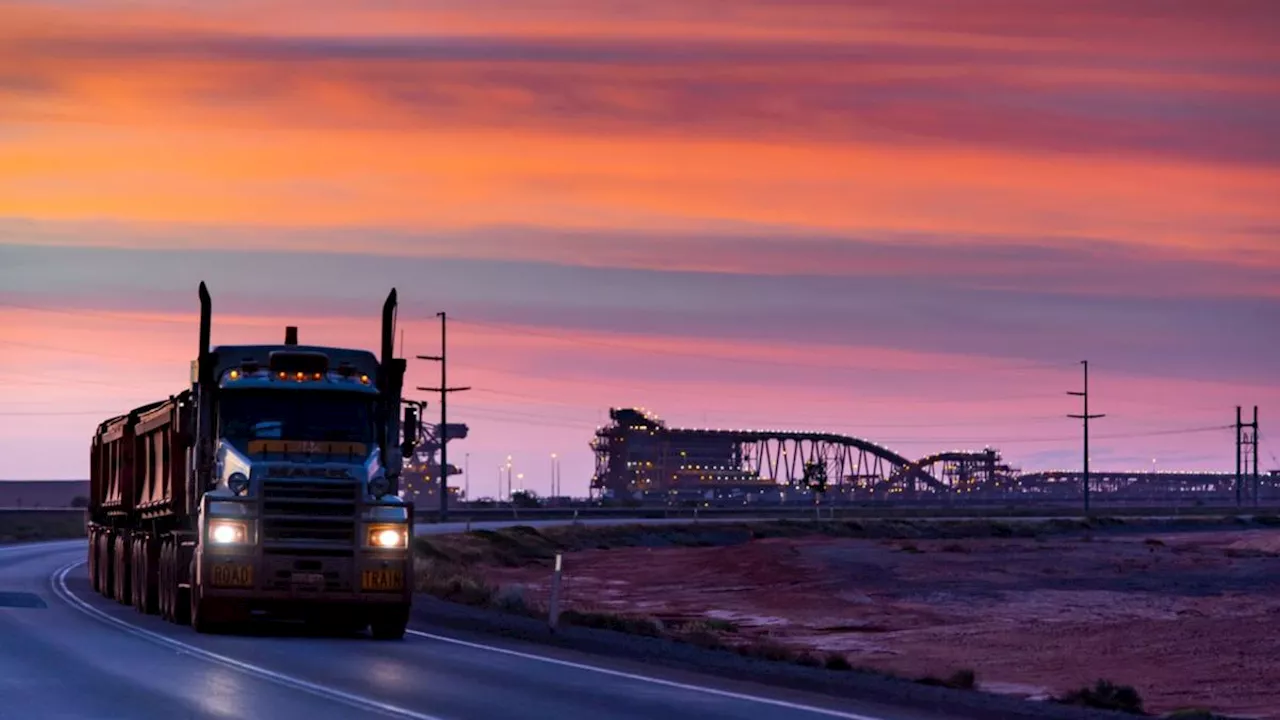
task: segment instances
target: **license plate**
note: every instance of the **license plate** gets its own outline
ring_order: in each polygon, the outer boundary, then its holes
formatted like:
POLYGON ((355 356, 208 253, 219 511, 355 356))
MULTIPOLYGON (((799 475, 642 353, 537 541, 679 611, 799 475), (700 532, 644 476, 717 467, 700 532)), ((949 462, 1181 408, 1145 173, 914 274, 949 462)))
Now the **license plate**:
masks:
POLYGON ((315 585, 323 585, 325 581, 324 575, 319 573, 302 573, 296 572, 292 574, 292 582, 296 584, 315 585))
POLYGON ((375 569, 362 571, 362 589, 374 591, 403 589, 403 572, 399 569, 375 569))
POLYGON ((211 565, 211 584, 215 586, 230 587, 253 587, 253 569, 251 565, 243 564, 221 563, 211 565))

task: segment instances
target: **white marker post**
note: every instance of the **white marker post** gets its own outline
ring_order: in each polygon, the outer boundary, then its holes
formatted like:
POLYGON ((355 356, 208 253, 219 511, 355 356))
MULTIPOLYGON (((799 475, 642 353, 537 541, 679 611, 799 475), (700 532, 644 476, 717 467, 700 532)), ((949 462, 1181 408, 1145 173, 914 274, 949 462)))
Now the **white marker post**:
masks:
POLYGON ((549 607, 548 620, 550 629, 554 632, 558 624, 561 582, 562 576, 562 554, 557 553, 555 557, 555 563, 552 581, 549 607))

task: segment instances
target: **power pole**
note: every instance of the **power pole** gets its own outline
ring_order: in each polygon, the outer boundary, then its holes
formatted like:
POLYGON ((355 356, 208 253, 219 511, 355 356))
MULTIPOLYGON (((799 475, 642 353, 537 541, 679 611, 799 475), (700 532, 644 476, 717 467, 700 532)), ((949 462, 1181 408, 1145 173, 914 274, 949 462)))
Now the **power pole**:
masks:
POLYGON ((1090 456, 1089 447, 1089 420, 1105 417, 1105 414, 1089 414, 1088 376, 1088 360, 1082 360, 1084 385, 1082 391, 1067 391, 1069 395, 1083 397, 1083 413, 1078 415, 1069 413, 1068 418, 1079 419, 1083 420, 1083 490, 1084 512, 1088 516, 1089 508, 1090 478, 1089 473, 1090 456))
POLYGON ((1242 504, 1243 488, 1246 474, 1252 476, 1253 493, 1255 507, 1258 503, 1259 480, 1258 463, 1258 408, 1254 405, 1253 412, 1253 421, 1249 423, 1243 423, 1241 406, 1236 407, 1236 503, 1238 507, 1242 504))
POLYGON ((445 311, 436 314, 441 320, 441 352, 439 356, 416 356, 421 360, 436 361, 440 363, 440 386, 436 388, 419 387, 418 391, 439 392, 441 397, 440 403, 441 413, 439 430, 437 434, 440 444, 439 479, 439 522, 447 521, 447 489, 448 463, 447 444, 448 440, 447 419, 447 398, 449 393, 469 390, 471 387, 461 387, 449 388, 447 382, 447 351, 446 332, 447 320, 445 311))

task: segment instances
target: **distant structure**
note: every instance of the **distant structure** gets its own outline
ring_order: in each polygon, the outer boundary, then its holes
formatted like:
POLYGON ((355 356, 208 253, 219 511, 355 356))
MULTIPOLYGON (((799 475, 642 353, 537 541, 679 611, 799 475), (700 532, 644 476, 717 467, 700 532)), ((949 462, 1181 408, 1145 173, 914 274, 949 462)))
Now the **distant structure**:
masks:
POLYGON ((592 493, 604 498, 643 500, 663 499, 772 502, 804 499, 811 494, 804 481, 806 464, 823 464, 829 483, 826 497, 849 499, 883 497, 911 498, 924 494, 966 492, 973 488, 997 488, 1013 471, 1002 463, 996 450, 942 452, 914 461, 868 440, 839 434, 770 430, 741 430, 674 428, 641 408, 610 408, 611 424, 598 429, 591 444, 596 458, 596 471, 592 480, 592 493))
MULTIPOLYGON (((723 504, 808 502, 815 498, 805 483, 805 465, 820 464, 825 467, 829 490, 821 498, 824 502, 901 501, 1075 502, 1083 493, 1083 473, 1078 470, 1023 472, 1006 464, 996 449, 945 451, 914 460, 868 440, 839 434, 788 431, 673 428, 642 408, 609 409, 611 424, 598 428, 590 445, 597 459, 591 489, 597 498, 647 502, 690 502, 723 504)), ((1120 501, 1235 503, 1237 479, 1233 473, 1209 471, 1180 472, 1090 470, 1090 489, 1101 499, 1120 501)), ((1280 501, 1280 471, 1259 478, 1258 487, 1247 496, 1250 503, 1256 498, 1280 501)))
MULTIPOLYGON (((415 510, 439 508, 439 453, 443 440, 452 441, 464 439, 469 435, 469 426, 461 423, 449 423, 443 433, 438 423, 422 423, 413 456, 406 458, 401 476, 402 484, 402 495, 405 500, 415 503, 415 510)), ((450 505, 469 498, 464 498, 460 488, 451 481, 447 486, 450 505)), ((448 472, 450 477, 461 474, 462 470, 450 462, 448 472)))

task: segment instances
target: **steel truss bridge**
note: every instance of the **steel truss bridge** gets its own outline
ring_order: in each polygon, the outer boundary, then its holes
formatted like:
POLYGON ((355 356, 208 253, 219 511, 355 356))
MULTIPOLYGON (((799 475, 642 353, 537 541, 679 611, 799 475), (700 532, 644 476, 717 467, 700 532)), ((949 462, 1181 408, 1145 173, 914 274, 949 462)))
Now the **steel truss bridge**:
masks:
MULTIPOLYGON (((769 430, 743 430, 670 428, 656 417, 635 409, 610 409, 611 424, 598 429, 591 444, 597 458, 592 491, 616 497, 684 492, 807 492, 805 466, 814 462, 825 467, 828 484, 826 501, 891 500, 1070 500, 1082 496, 1082 473, 1075 471, 1021 472, 1005 463, 996 449, 944 451, 913 460, 870 440, 840 434, 769 430)), ((1234 500, 1237 492, 1234 473, 1198 472, 1132 472, 1090 471, 1090 494, 1100 500, 1174 500, 1181 498, 1234 500)), ((1266 474, 1254 481, 1249 476, 1241 489, 1242 500, 1280 498, 1280 474, 1266 474)))

